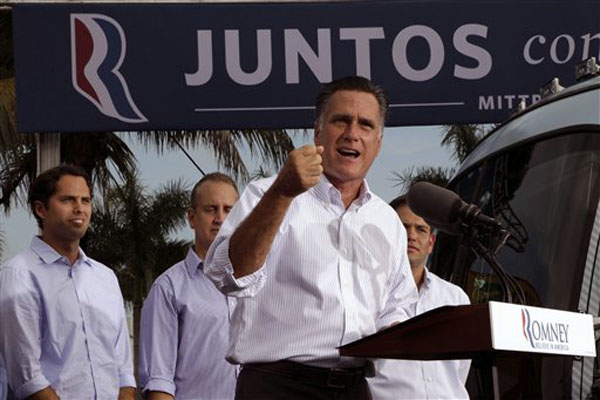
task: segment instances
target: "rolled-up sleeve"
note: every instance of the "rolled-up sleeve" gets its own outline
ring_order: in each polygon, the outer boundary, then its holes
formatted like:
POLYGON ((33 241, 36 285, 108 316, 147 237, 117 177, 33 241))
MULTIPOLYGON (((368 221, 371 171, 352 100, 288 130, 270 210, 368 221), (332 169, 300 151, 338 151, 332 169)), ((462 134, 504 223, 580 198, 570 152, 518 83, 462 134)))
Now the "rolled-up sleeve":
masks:
POLYGON ((233 234, 239 225, 251 212, 262 197, 267 187, 254 182, 249 184, 221 227, 218 235, 208 251, 204 266, 204 271, 206 275, 221 292, 229 296, 238 297, 252 297, 263 287, 266 277, 266 271, 262 267, 253 273, 237 279, 233 276, 234 272, 229 255, 229 247, 231 235, 233 234))
POLYGON ((178 330, 179 326, 175 301, 173 291, 169 281, 166 277, 161 277, 154 283, 142 309, 140 329, 139 377, 144 391, 159 391, 175 395, 175 376, 177 357, 178 330))
POLYGON ((388 297, 383 310, 377 321, 377 329, 379 330, 390 326, 396 323, 404 321, 412 316, 406 311, 410 309, 410 305, 414 303, 418 300, 418 293, 411 270, 406 250, 407 246, 406 235, 404 227, 400 226, 401 231, 400 238, 398 241, 399 245, 396 249, 394 257, 392 272, 389 280, 388 289, 388 297))
POLYGON ((0 353, 5 361, 8 385, 13 392, 16 399, 23 399, 49 386, 49 382, 42 372, 40 361, 41 353, 41 339, 43 334, 42 323, 43 319, 39 294, 29 272, 11 267, 0 268, 0 353))

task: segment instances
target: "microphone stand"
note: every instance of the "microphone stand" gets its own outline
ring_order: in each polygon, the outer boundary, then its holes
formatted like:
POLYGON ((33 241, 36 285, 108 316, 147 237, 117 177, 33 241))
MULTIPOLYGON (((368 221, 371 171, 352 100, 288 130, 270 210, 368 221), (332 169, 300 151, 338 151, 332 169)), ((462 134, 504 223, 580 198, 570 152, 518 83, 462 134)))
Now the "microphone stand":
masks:
POLYGON ((507 230, 503 228, 500 224, 495 222, 486 225, 476 224, 462 224, 462 243, 473 250, 480 258, 484 259, 498 278, 502 288, 503 294, 503 301, 509 303, 513 303, 513 292, 516 297, 516 303, 525 305, 525 295, 520 285, 512 275, 506 272, 497 259, 497 255, 499 251, 506 243, 510 236, 507 230))
MULTIPOLYGON (((462 235, 461 242, 470 248, 480 257, 484 259, 498 278, 502 288, 503 294, 503 301, 509 303, 513 303, 513 291, 516 297, 516 301, 521 304, 525 304, 525 295, 520 285, 512 275, 506 272, 497 259, 497 255, 499 251, 506 243, 510 236, 507 230, 502 227, 499 223, 494 220, 487 224, 461 224, 462 235)), ((489 367, 491 373, 489 377, 483 378, 491 387, 494 400, 500 400, 500 386, 498 374, 498 368, 495 354, 491 353, 482 357, 479 362, 483 363, 484 366, 489 367), (487 379, 491 379, 491 385, 487 379)), ((478 379, 483 379, 480 375, 478 379)))

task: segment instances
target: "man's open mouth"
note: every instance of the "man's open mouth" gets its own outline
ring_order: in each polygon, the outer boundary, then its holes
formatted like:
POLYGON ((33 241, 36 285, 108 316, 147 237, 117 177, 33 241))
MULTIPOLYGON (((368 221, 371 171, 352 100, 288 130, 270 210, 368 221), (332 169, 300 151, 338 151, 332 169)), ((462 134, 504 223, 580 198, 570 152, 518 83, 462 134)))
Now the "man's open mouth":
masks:
POLYGON ((340 149, 337 150, 340 155, 347 157, 357 158, 360 156, 360 152, 356 150, 340 148, 340 149))

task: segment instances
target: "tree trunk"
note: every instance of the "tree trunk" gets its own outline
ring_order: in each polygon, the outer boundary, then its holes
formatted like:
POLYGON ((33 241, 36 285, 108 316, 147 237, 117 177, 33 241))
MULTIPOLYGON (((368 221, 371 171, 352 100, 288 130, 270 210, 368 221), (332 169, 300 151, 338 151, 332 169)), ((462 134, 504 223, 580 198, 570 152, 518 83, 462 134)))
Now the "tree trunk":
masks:
MULTIPOLYGON (((133 356, 134 370, 134 374, 137 380, 139 379, 138 369, 139 355, 140 331, 141 312, 143 303, 144 302, 135 300, 133 307, 133 356)), ((140 387, 140 382, 138 381, 138 387, 140 387)))

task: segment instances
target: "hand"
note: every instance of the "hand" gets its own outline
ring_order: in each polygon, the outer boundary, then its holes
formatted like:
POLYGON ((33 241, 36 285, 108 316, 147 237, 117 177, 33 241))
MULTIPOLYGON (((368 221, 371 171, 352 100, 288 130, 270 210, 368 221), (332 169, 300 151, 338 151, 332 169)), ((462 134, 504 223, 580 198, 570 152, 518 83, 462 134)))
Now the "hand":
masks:
POLYGON ((279 173, 277 178, 273 186, 275 191, 279 194, 286 197, 293 198, 309 189, 317 184, 320 176, 323 171, 321 155, 324 149, 323 146, 306 145, 298 149, 293 150, 290 154, 285 164, 279 173))
POLYGON ((60 400, 60 398, 56 393, 51 386, 49 386, 37 392, 30 396, 25 399, 27 400, 60 400))
POLYGON ((131 387, 121 387, 119 391, 118 398, 118 400, 134 400, 135 396, 135 388, 131 387))

